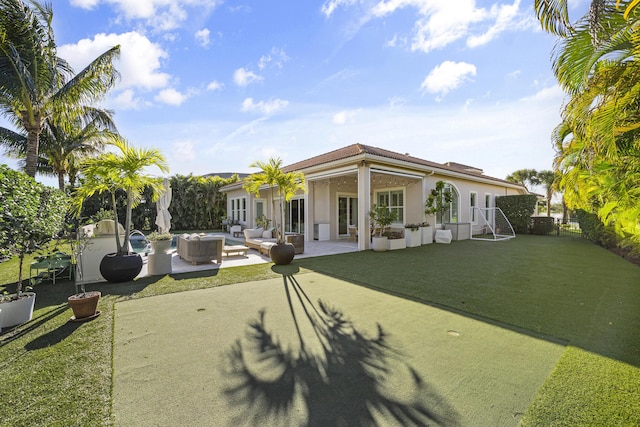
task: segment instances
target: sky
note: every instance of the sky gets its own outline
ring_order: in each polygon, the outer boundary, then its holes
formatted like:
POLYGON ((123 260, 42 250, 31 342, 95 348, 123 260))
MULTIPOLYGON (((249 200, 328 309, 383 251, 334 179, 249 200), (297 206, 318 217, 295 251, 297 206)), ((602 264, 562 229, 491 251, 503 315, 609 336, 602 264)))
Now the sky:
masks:
MULTIPOLYGON (((170 174, 193 175, 227 172, 255 172, 250 163, 279 156, 285 165, 356 143, 383 148, 441 163, 450 161, 478 167, 490 176, 501 178, 520 168, 551 169, 554 153, 549 135, 558 123, 565 98, 551 71, 551 54, 557 39, 541 30, 530 0, 327 0, 323 1, 147 0, 53 0, 54 30, 59 55, 79 71, 110 47, 119 44, 122 52, 116 64, 121 79, 100 105, 114 111, 119 132, 134 146, 159 148, 170 164, 170 174)), ((570 14, 575 18, 583 14, 589 0, 569 0, 570 14)), ((0 155, 0 161, 16 168, 16 161, 0 155)), ((56 186, 54 179, 38 177, 39 181, 56 186)))

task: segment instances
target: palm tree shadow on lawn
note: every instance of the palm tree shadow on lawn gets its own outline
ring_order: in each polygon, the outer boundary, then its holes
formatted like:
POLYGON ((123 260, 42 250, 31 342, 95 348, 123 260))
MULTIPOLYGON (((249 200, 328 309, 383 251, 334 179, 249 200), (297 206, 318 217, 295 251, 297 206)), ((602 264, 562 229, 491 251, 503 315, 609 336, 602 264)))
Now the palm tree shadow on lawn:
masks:
POLYGON ((402 359, 402 354, 390 346, 388 334, 378 323, 376 336, 370 337, 360 332, 344 313, 320 300, 314 305, 293 275, 298 271, 296 266, 274 267, 274 271, 283 275, 284 288, 297 337, 299 348, 294 349, 278 340, 276 333, 266 326, 266 309, 259 310, 257 319, 250 321, 246 340, 238 339, 228 352, 228 367, 224 373, 228 384, 223 391, 232 405, 243 409, 236 421, 242 424, 250 417, 253 424, 260 425, 276 419, 295 424, 292 420, 302 415, 301 425, 313 426, 336 425, 373 425, 390 422, 402 425, 459 425, 459 414, 421 378, 420 374, 402 359), (396 384, 403 384, 400 391, 396 384), (301 406, 307 410, 300 413, 301 406), (296 313, 305 313, 299 318, 296 313))

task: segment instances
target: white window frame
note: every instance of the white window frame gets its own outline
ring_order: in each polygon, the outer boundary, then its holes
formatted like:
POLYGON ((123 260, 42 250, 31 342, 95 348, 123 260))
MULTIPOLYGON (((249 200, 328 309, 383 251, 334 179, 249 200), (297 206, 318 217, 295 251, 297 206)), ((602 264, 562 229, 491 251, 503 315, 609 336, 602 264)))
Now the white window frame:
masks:
POLYGON ((257 207, 260 202, 263 206, 263 213, 267 218, 271 219, 268 214, 268 206, 267 199, 261 198, 256 198, 253 202, 253 221, 256 227, 257 227, 256 219, 257 221, 258 217, 258 211, 257 207))
POLYGON ((390 202, 392 198, 390 193, 401 192, 402 194, 402 205, 391 205, 391 203, 386 207, 392 211, 400 209, 402 210, 402 217, 399 216, 393 224, 396 225, 405 223, 406 207, 406 191, 404 187, 397 187, 393 188, 389 188, 382 190, 377 190, 375 193, 375 204, 379 206, 378 202, 380 194, 386 193, 390 202))
POLYGON ((476 209, 478 202, 478 193, 475 191, 470 191, 469 195, 470 211, 470 220, 472 224, 477 224, 478 222, 477 216, 476 213, 476 209))
MULTIPOLYGON (((449 187, 454 193, 456 200, 451 202, 447 211, 448 213, 448 221, 445 221, 445 223, 451 223, 453 215, 452 215, 454 204, 456 208, 455 211, 456 224, 460 222, 460 192, 454 184, 449 182, 445 182, 445 188, 449 187)), ((438 214, 436 212, 435 219, 436 225, 442 225, 442 222, 437 221, 442 220, 445 218, 438 218, 438 214)))
POLYGON ((246 197, 236 197, 230 199, 231 205, 231 219, 235 221, 240 221, 238 222, 246 223, 247 214, 246 209, 247 202, 246 197))
POLYGON ((492 194, 490 193, 485 193, 485 208, 488 208, 492 207, 492 194))

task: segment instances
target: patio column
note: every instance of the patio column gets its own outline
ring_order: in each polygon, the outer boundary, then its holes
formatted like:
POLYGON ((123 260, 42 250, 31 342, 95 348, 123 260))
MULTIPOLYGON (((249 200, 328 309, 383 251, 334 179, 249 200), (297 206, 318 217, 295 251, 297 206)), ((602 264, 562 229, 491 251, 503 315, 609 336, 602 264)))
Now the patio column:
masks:
POLYGON ((368 250, 370 247, 370 226, 368 213, 371 205, 370 201, 371 187, 371 174, 369 165, 363 160, 358 167, 358 246, 359 250, 368 250))
POLYGON ((314 212, 315 208, 314 206, 315 196, 315 181, 307 181, 306 185, 307 187, 307 191, 304 196, 305 202, 305 208, 304 219, 305 223, 304 230, 304 241, 313 241, 313 231, 314 233, 313 225, 315 222, 314 212))

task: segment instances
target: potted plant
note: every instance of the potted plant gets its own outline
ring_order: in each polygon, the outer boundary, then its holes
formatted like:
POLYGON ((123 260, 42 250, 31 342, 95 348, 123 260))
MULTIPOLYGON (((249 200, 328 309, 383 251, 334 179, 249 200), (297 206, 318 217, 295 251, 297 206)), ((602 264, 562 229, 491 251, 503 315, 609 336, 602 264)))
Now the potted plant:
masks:
POLYGON ((387 250, 388 243, 387 242, 388 238, 384 233, 389 226, 395 221, 397 216, 395 212, 392 212, 385 204, 378 207, 375 203, 368 214, 372 225, 374 229, 374 234, 372 237, 372 249, 379 252, 387 250))
POLYGON ((433 228, 428 222, 424 222, 420 224, 421 240, 422 245, 429 244, 433 243, 433 228))
POLYGON ((154 231, 147 236, 147 240, 150 242, 153 252, 157 254, 162 253, 167 253, 170 249, 172 244, 173 236, 171 233, 162 233, 154 231))
POLYGON ((415 224, 411 223, 409 224, 405 224, 405 231, 406 247, 416 247, 421 245, 422 241, 421 231, 420 228, 420 224, 415 224))
POLYGON ((156 201, 164 189, 161 179, 151 177, 143 173, 146 168, 155 166, 165 174, 169 171, 168 164, 160 151, 154 148, 146 149, 139 149, 129 145, 126 141, 119 136, 115 136, 112 145, 120 151, 104 153, 97 157, 87 159, 80 167, 83 177, 82 185, 76 190, 75 199, 77 214, 81 211, 83 201, 94 194, 105 192, 110 193, 115 225, 116 252, 105 255, 100 264, 100 272, 107 281, 114 282, 121 282, 133 280, 142 269, 143 261, 139 254, 129 251, 129 231, 131 227, 131 210, 140 202, 142 193, 147 186, 152 187, 152 200, 156 201), (119 189, 126 192, 126 209, 123 240, 121 241, 119 234, 116 193, 119 189))
POLYGON ((249 166, 261 168, 261 172, 250 175, 244 179, 243 187, 247 192, 255 194, 259 197, 261 187, 265 185, 269 187, 272 204, 272 221, 275 226, 276 240, 276 245, 272 246, 269 252, 272 261, 277 265, 285 265, 290 263, 295 255, 295 249, 292 243, 286 243, 284 234, 285 212, 286 202, 290 201, 293 196, 299 191, 306 191, 304 174, 296 171, 292 172, 284 172, 281 167, 283 160, 271 158, 268 162, 256 161, 249 166), (275 216, 276 208, 276 195, 278 196, 280 220, 280 225, 276 220, 275 216), (277 193, 273 192, 277 189, 277 193))
POLYGON ((265 230, 267 230, 268 229, 271 222, 271 220, 264 215, 262 215, 256 219, 256 223, 257 227, 262 228, 265 230))
POLYGON ((451 240, 451 230, 445 230, 445 214, 450 207, 451 203, 453 200, 453 196, 450 191, 446 188, 446 184, 441 180, 436 182, 436 187, 432 189, 425 205, 425 215, 436 214, 440 221, 441 225, 441 229, 436 231, 436 242, 444 242, 449 243, 451 240))
POLYGON ((435 188, 432 189, 425 204, 425 214, 429 215, 436 214, 441 223, 441 229, 445 230, 445 224, 444 215, 450 207, 453 197, 450 191, 445 188, 445 182, 440 180, 436 182, 435 188))
POLYGON ((0 309, 2 313, 0 328, 18 325, 31 320, 35 301, 35 292, 23 292, 23 262, 26 255, 34 252, 53 239, 62 229, 67 208, 66 196, 61 191, 50 188, 38 183, 24 173, 12 170, 5 165, 0 165, 0 203, 2 207, 0 211, 0 255, 15 255, 19 257, 18 279, 15 293, 11 294, 7 291, 0 299, 0 309))

